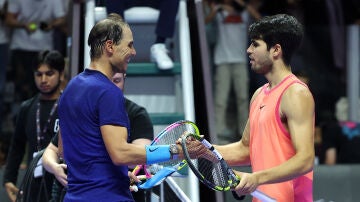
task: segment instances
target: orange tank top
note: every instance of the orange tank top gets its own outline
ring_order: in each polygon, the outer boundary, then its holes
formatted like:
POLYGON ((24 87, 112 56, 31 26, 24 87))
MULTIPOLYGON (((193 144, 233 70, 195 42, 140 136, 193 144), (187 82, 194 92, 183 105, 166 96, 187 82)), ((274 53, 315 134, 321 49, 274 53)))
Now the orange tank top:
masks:
MULTIPOLYGON (((263 86, 260 92, 250 105, 250 112, 249 116, 250 128, 250 146, 249 144, 251 164, 253 172, 263 170, 277 166, 288 160, 295 155, 295 151, 292 145, 290 134, 287 131, 281 121, 279 110, 281 98, 283 94, 289 86, 295 83, 307 85, 303 83, 292 74, 287 77, 279 84, 270 90, 268 89, 269 85, 268 83, 263 86)), ((296 178, 292 180, 280 183, 261 185, 259 189, 275 199, 279 202, 313 202, 312 193, 313 170, 305 175, 296 178)), ((255 197, 252 201, 258 201, 255 197)))

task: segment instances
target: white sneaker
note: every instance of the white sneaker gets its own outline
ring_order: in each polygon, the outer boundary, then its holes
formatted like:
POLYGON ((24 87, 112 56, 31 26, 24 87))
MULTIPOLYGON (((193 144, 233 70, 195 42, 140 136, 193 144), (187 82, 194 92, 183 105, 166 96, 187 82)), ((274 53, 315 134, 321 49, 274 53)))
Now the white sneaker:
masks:
POLYGON ((167 70, 173 68, 174 66, 173 62, 169 56, 168 57, 168 52, 170 52, 166 49, 165 44, 161 43, 156 43, 158 44, 153 44, 150 51, 151 53, 151 61, 156 63, 159 69, 163 70, 167 70))

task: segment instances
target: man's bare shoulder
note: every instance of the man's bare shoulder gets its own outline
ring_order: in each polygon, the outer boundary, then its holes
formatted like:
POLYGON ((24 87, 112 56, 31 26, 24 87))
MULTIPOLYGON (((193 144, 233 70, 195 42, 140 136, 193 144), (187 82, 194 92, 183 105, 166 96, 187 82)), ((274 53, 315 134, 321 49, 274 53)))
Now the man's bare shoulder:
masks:
POLYGON ((301 83, 294 83, 285 91, 284 95, 287 96, 294 97, 299 97, 299 99, 304 98, 313 98, 312 94, 309 88, 305 85, 301 83))
POLYGON ((286 114, 288 116, 290 112, 300 111, 298 112, 301 113, 309 112, 310 115, 314 110, 314 99, 312 94, 310 90, 307 86, 304 85, 299 83, 295 83, 290 86, 284 93, 281 100, 281 111, 286 114))

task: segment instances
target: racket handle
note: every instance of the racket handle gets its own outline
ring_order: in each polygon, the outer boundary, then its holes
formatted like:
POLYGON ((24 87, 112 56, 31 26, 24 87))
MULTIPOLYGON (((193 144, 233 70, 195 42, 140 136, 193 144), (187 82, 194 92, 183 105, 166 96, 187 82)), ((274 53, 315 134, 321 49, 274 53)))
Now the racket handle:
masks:
POLYGON ((232 191, 232 196, 233 194, 234 199, 239 200, 244 200, 245 199, 245 195, 240 196, 239 197, 235 191, 232 191))
POLYGON ((142 165, 138 165, 133 169, 132 173, 135 175, 137 175, 142 167, 144 167, 142 165))
POLYGON ((257 190, 256 190, 250 194, 252 195, 252 196, 262 201, 263 202, 276 202, 276 200, 274 199, 262 192, 257 190))

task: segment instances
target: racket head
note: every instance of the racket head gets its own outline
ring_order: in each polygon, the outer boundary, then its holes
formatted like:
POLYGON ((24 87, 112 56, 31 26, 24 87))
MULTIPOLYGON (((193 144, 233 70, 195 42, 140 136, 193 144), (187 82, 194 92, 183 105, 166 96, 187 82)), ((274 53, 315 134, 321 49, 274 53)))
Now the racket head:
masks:
POLYGON ((181 142, 185 160, 190 168, 200 181, 204 184, 209 188, 216 191, 228 191, 234 188, 239 184, 240 180, 233 171, 227 164, 220 154, 210 143, 200 136, 195 134, 188 134, 182 137, 181 142), (199 145, 206 147, 206 149, 199 149, 199 145), (193 163, 196 162, 193 158, 197 158, 197 163, 193 163), (190 143, 187 142, 190 141, 190 143))
MULTIPOLYGON (((176 143, 176 141, 180 139, 184 134, 191 133, 200 136, 200 133, 198 128, 194 122, 186 120, 180 120, 175 122, 168 126, 155 137, 151 144, 152 145, 167 145, 176 143)), ((166 162, 158 163, 157 162, 158 168, 161 168, 161 166, 165 167, 179 165, 184 165, 181 159, 176 159, 174 160, 170 160, 166 162)), ((155 172, 153 168, 152 173, 155 172)))
POLYGON ((195 123, 187 120, 180 120, 171 124, 161 131, 154 139, 151 144, 152 145, 159 145, 174 144, 183 134, 187 132, 196 135, 200 136, 200 133, 198 128, 195 123))
MULTIPOLYGON (((198 128, 194 122, 186 120, 179 120, 169 125, 158 134, 151 143, 150 145, 167 145, 176 143, 183 134, 187 133, 191 133, 196 134, 200 136, 200 133, 198 128)), ((144 169, 145 173, 154 175, 159 171, 165 167, 175 167, 180 174, 187 173, 187 162, 179 159, 171 160, 166 162, 158 163, 153 165, 147 166, 147 169, 144 169)), ((137 165, 133 170, 133 174, 137 175, 138 171, 145 166, 142 165, 137 165)))

